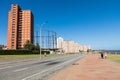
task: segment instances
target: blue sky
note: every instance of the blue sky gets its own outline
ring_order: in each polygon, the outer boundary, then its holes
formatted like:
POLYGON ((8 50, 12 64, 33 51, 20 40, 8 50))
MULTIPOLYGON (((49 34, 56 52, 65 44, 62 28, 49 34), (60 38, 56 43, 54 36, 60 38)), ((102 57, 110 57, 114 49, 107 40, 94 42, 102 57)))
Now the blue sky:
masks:
POLYGON ((43 26, 43 29, 47 29, 56 31, 58 37, 60 36, 64 38, 66 40, 73 40, 80 43, 82 45, 91 45, 92 47, 92 49, 120 49, 120 5, 120 1, 118 0, 0 0, 0 44, 6 44, 7 40, 8 14, 9 9, 10 11, 11 5, 12 4, 19 4, 20 7, 25 10, 32 10, 34 17, 34 29, 36 30, 40 28, 36 25, 40 24, 39 25, 46 21, 48 21, 48 23, 43 26))

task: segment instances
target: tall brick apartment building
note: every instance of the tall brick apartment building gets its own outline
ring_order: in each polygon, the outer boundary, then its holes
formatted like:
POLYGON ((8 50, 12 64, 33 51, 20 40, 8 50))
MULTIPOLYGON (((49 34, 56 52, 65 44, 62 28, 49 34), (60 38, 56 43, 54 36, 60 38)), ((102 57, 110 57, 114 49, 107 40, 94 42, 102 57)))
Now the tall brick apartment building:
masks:
POLYGON ((11 10, 9 11, 8 18, 8 34, 7 45, 7 49, 21 49, 25 46, 24 45, 28 39, 31 43, 33 43, 34 37, 34 32, 33 32, 34 30, 33 25, 34 27, 33 19, 33 15, 31 11, 29 10, 23 10, 16 4, 12 4, 11 6, 11 10))

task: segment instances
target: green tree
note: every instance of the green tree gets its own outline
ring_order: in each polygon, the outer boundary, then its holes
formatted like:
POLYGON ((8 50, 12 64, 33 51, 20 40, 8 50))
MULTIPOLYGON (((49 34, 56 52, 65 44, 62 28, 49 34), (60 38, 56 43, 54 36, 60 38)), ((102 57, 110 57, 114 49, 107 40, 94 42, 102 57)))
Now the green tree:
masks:
POLYGON ((35 49, 35 50, 39 50, 40 48, 39 44, 37 43, 36 42, 35 49))
POLYGON ((89 49, 88 48, 87 52, 91 52, 93 50, 89 49))
POLYGON ((33 50, 35 46, 34 47, 34 43, 33 45, 28 39, 24 45, 24 49, 31 50, 33 50))

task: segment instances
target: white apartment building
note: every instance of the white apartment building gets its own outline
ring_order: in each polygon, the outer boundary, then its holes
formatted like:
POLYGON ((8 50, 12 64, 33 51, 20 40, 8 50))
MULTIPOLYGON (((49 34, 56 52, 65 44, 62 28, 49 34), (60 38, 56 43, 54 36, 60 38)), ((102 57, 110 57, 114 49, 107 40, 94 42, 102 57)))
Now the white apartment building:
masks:
POLYGON ((62 37, 58 37, 57 40, 57 48, 62 48, 62 42, 64 41, 62 37))
POLYGON ((81 46, 80 44, 73 41, 69 40, 64 41, 62 37, 58 37, 60 38, 57 38, 57 47, 59 50, 64 52, 65 53, 79 53, 81 51, 88 51, 86 50, 91 49, 90 46, 81 46))
POLYGON ((64 53, 78 53, 81 47, 78 43, 76 43, 73 41, 63 41, 62 46, 62 50, 63 48, 64 53))

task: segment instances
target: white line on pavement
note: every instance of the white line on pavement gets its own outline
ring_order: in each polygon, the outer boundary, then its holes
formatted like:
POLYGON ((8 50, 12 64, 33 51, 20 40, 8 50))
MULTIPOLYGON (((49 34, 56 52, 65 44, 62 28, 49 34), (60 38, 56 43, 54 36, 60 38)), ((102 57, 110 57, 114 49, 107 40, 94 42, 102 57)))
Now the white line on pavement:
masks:
POLYGON ((15 72, 26 70, 29 68, 27 67, 28 68, 23 68, 12 71, 15 72))
POLYGON ((6 67, 0 68, 0 70, 12 67, 14 66, 8 66, 6 67))

